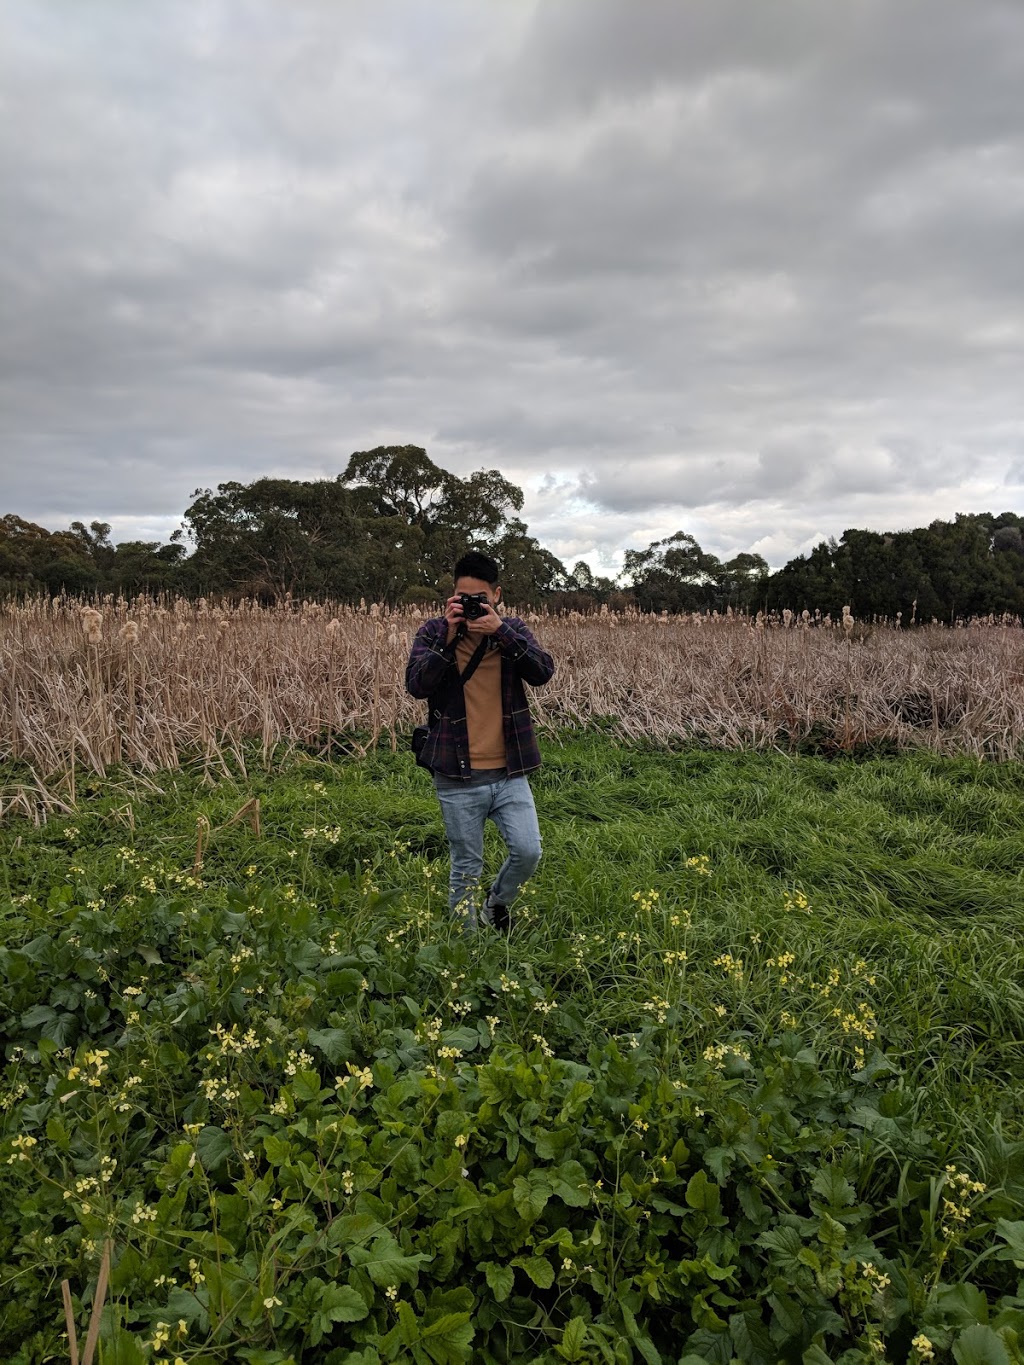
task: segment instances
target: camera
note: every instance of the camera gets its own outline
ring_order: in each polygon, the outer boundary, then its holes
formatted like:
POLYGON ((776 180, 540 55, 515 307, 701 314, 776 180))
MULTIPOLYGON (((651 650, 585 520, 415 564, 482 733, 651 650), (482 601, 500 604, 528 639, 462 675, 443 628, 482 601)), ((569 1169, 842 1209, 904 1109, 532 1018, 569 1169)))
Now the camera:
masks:
POLYGON ((488 609, 487 593, 468 594, 462 592, 459 596, 464 620, 475 620, 485 615, 488 609))

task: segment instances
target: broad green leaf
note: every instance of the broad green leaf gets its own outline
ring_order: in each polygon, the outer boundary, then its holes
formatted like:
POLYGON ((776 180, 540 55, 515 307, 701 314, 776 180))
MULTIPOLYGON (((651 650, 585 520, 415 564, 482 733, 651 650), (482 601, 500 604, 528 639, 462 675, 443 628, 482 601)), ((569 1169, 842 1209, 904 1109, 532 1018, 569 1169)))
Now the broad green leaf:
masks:
POLYGON ((57 1013, 52 1006, 45 1004, 37 1004, 24 1012, 21 1017, 21 1025, 27 1029, 34 1029, 45 1025, 53 1021, 56 1017, 57 1013))
POLYGON ((828 1165, 817 1172, 812 1183, 812 1189, 823 1197, 830 1208, 846 1208, 855 1202, 855 1190, 847 1180, 838 1166, 828 1165))
POLYGON ((157 1184, 160 1189, 166 1191, 177 1185, 190 1167, 194 1153, 192 1141, 183 1141, 176 1144, 172 1149, 167 1161, 160 1170, 157 1176, 157 1184))
POLYGON ((584 1169, 580 1162, 573 1160, 563 1162, 553 1171, 547 1173, 554 1194, 568 1206, 579 1208, 586 1207, 591 1201, 591 1188, 584 1169))
POLYGON ((534 1137, 537 1154, 545 1161, 557 1161, 568 1151, 576 1145, 577 1139, 575 1134, 568 1128, 560 1128, 553 1131, 544 1130, 534 1137))
POLYGON ((619 1305, 629 1338, 649 1365, 663 1365, 662 1358, 645 1332, 640 1328, 634 1314, 625 1302, 620 1300, 619 1305))
POLYGON ((350 1262, 364 1270, 378 1288, 383 1288, 404 1283, 414 1284, 421 1266, 430 1262, 433 1258, 425 1253, 406 1255, 392 1235, 386 1232, 377 1237, 369 1248, 355 1246, 347 1248, 346 1253, 350 1262))
POLYGON ((334 1219, 328 1229, 326 1241, 327 1245, 333 1248, 362 1244, 369 1241, 372 1237, 383 1231, 380 1222, 372 1215, 364 1213, 345 1215, 334 1219))
POLYGON ((310 1030, 307 1036, 309 1043, 320 1050, 332 1066, 337 1066, 352 1055, 352 1042, 350 1030, 341 1028, 329 1028, 321 1030, 310 1030))
POLYGON ((442 1039, 443 1045, 457 1048, 464 1053, 471 1051, 479 1047, 480 1040, 478 1031, 474 1028, 470 1028, 466 1026, 460 1026, 456 1028, 446 1031, 442 1039))
POLYGON ((321 1092, 320 1077, 318 1073, 312 1070, 301 1070, 291 1080, 290 1088, 296 1100, 302 1103, 309 1103, 316 1100, 321 1092))
POLYGON ((756 1365, 773 1365, 777 1357, 770 1333, 757 1312, 733 1314, 728 1321, 736 1354, 740 1360, 756 1365))
POLYGON ((525 1221, 534 1222, 544 1210, 552 1192, 550 1184, 545 1175, 537 1170, 531 1170, 526 1177, 517 1177, 513 1184, 513 1201, 518 1212, 525 1221))
POLYGON ((590 1081, 576 1080, 571 1087, 558 1117, 559 1123, 564 1125, 583 1111, 587 1102, 594 1093, 594 1086, 590 1081))
POLYGON ((1007 1243, 1006 1247, 999 1249, 998 1258, 1002 1260, 1011 1259, 1018 1269, 1024 1269, 1024 1221, 1011 1221, 1000 1217, 996 1224, 996 1234, 1007 1243))
POLYGON ((428 1357, 438 1365, 460 1365, 471 1358, 474 1330, 469 1313, 457 1313, 447 1314, 426 1326, 427 1313, 420 1331, 420 1342, 428 1357))
POLYGON ((231 1139, 221 1128, 211 1125, 206 1125, 199 1134, 196 1143, 198 1158, 206 1170, 216 1172, 225 1165, 233 1150, 231 1139))
POLYGON ((513 1259, 512 1265, 522 1268, 527 1274, 534 1284, 541 1288, 548 1289, 554 1283, 555 1275, 554 1268, 544 1256, 520 1256, 513 1259))
POLYGON ((503 1302, 509 1297, 514 1285, 514 1273, 511 1267, 502 1265, 492 1262, 486 1262, 477 1267, 484 1271, 487 1283, 498 1302, 503 1302))
POLYGON ((46 1126, 46 1134, 50 1141, 63 1152, 67 1152, 70 1147, 70 1132, 59 1117, 53 1116, 48 1119, 46 1126))
POLYGON ((583 1318, 575 1317, 565 1326, 561 1342, 555 1346, 556 1352, 565 1360, 569 1362, 575 1362, 581 1359, 587 1335, 587 1326, 583 1318))
POLYGON ((704 1170, 698 1170, 687 1184, 685 1195, 686 1204, 691 1208, 709 1215, 715 1214, 720 1210, 721 1194, 719 1187, 708 1179, 704 1170))
POLYGON ((746 1217, 756 1225, 762 1225, 769 1219, 769 1211, 759 1189, 755 1186, 739 1184, 737 1194, 741 1206, 746 1217))
POLYGON ((733 1147, 725 1146, 712 1147, 703 1153, 703 1159, 715 1177, 717 1181, 724 1182, 728 1180, 733 1165, 736 1159, 736 1152, 733 1147))
POLYGON ((110 1336, 105 1339, 103 1346, 103 1355, 104 1365, 143 1365, 148 1356, 141 1348, 133 1335, 119 1324, 115 1324, 110 1336))
POLYGON ((332 1283, 325 1286, 319 1306, 319 1313, 333 1322, 349 1322, 358 1321, 366 1317, 369 1310, 364 1300, 351 1286, 332 1283))
POLYGON ((268 1134, 263 1138, 264 1151, 270 1164, 276 1166, 284 1165, 290 1159, 291 1151, 289 1142, 273 1134, 268 1134))
POLYGON ((194 1291, 179 1285, 170 1292, 166 1304, 166 1314, 170 1321, 184 1320, 191 1326, 197 1326, 204 1334, 208 1329, 208 1319, 207 1308, 194 1291))
POLYGON ((989 1326, 977 1324, 966 1328, 961 1332, 953 1346, 953 1355, 958 1365, 1010 1365, 1010 1357, 1001 1336, 989 1326))
POLYGON ((943 1325, 963 1328, 988 1322, 988 1302, 984 1293, 976 1286, 967 1281, 956 1285, 941 1285, 936 1291, 934 1301, 925 1316, 930 1320, 943 1325))

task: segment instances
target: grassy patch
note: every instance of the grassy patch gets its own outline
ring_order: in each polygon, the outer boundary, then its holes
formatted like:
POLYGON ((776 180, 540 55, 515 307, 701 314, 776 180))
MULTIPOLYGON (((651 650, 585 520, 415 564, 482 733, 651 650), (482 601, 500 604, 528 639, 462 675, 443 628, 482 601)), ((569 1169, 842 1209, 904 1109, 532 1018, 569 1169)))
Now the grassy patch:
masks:
MULTIPOLYGON (((333 765, 305 759, 211 783, 200 771, 92 780, 67 820, 0 825, 0 1026, 5 1036, 0 1174, 0 1357, 25 1364, 52 1356, 64 1326, 58 1282, 69 1278, 82 1332, 106 1241, 114 1261, 103 1338, 108 1360, 386 1361, 631 1360, 922 1359, 922 1332, 940 1357, 961 1340, 1006 1356, 1024 1325, 1014 1263, 1022 1260, 1024 781, 1019 768, 922 755, 861 761, 616 746, 592 734, 551 746, 534 784, 546 854, 509 939, 463 937, 446 915, 446 844, 431 784, 406 755, 381 751, 333 765)), ((492 871, 503 856, 496 836, 487 843, 492 871)))

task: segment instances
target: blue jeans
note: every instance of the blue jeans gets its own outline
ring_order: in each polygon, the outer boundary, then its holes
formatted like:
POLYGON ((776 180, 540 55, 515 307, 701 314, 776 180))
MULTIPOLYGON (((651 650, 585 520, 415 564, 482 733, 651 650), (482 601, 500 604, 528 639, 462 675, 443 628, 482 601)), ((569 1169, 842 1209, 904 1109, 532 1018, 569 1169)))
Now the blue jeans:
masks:
POLYGON ((510 906, 523 884, 537 868, 542 852, 539 827, 531 789, 526 776, 508 777, 505 769, 477 771, 466 781, 433 774, 450 849, 449 905, 452 912, 463 916, 468 930, 476 929, 477 918, 474 894, 483 873, 484 827, 488 818, 494 821, 509 851, 487 898, 493 904, 510 906))

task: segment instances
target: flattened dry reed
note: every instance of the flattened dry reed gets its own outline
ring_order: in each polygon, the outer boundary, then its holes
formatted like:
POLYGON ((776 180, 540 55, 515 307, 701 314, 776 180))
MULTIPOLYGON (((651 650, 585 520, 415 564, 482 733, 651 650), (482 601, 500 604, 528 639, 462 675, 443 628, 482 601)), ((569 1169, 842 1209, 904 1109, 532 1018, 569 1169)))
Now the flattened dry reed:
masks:
MULTIPOLYGON (((175 767, 185 756, 215 759, 257 740, 267 756, 283 741, 317 746, 340 734, 371 744, 385 736, 397 747, 400 733, 420 720, 423 707, 404 691, 404 669, 410 641, 424 614, 415 609, 353 608, 334 603, 216 605, 206 602, 104 599, 85 611, 74 599, 41 599, 0 605, 0 759, 24 762, 45 777, 79 765, 100 772, 117 763, 148 771, 175 767)), ((1007 759, 1020 754, 1024 732, 1024 630, 1014 617, 902 630, 897 623, 847 624, 803 618, 675 617, 606 613, 530 616, 531 627, 558 662, 553 683, 532 695, 539 722, 547 731, 599 722, 624 740, 697 741, 728 747, 798 747, 811 741, 843 750, 874 742, 1007 759)))

